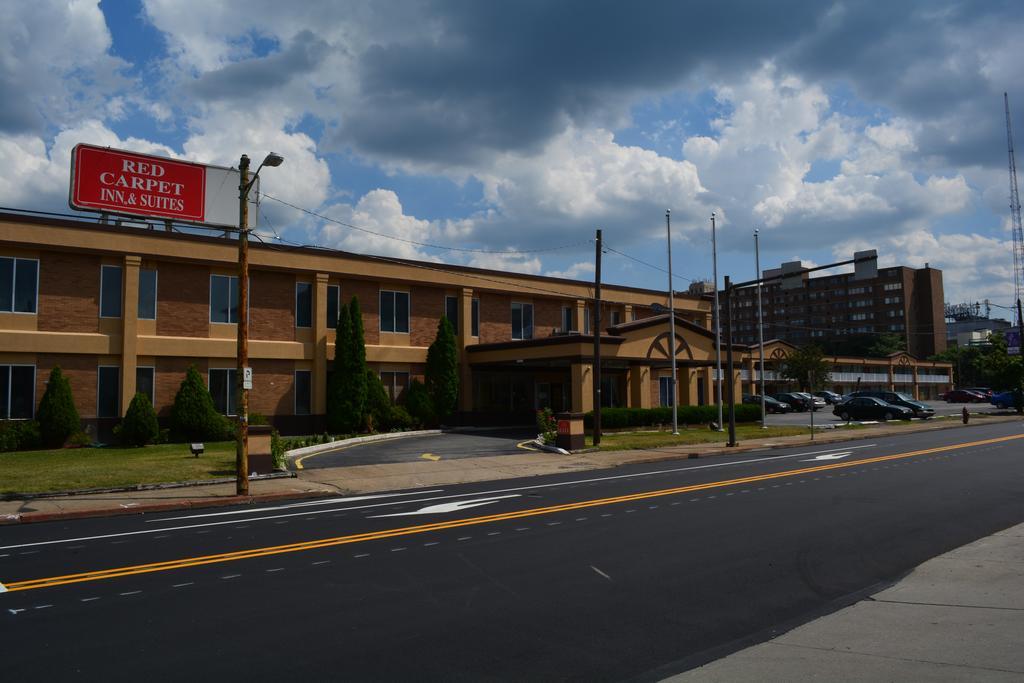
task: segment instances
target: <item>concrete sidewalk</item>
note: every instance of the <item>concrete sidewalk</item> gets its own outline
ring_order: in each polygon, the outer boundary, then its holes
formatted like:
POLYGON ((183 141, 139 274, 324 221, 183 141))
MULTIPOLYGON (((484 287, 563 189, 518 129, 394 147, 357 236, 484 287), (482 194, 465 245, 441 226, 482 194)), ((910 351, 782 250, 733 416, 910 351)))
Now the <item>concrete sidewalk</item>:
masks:
MULTIPOLYGON (((819 450, 833 443, 940 429, 965 428, 958 422, 947 420, 884 425, 854 431, 830 430, 816 434, 814 442, 805 436, 745 440, 738 447, 729 448, 723 443, 683 445, 652 449, 563 455, 545 452, 525 451, 511 455, 309 469, 300 470, 298 478, 275 479, 250 482, 250 497, 237 497, 234 483, 212 484, 153 490, 95 493, 24 500, 0 501, 0 524, 147 512, 271 501, 278 499, 368 493, 487 481, 619 467, 624 465, 726 455, 783 447, 804 446, 809 450, 819 450)), ((987 418, 973 422, 971 426, 1021 420, 1017 416, 987 418)))
POLYGON ((830 681, 872 682, 885 681, 1024 681, 1024 523, 925 562, 897 584, 849 607, 801 626, 768 642, 741 651, 667 680, 677 683, 701 682, 830 681))

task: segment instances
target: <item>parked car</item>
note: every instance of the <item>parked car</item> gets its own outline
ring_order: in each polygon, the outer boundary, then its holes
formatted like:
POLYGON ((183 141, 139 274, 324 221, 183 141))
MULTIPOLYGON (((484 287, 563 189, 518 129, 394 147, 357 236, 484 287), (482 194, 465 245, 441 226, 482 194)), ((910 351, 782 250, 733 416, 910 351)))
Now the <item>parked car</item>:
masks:
POLYGON ((1015 406, 1014 391, 1006 391, 994 395, 990 398, 989 402, 998 408, 1003 409, 1011 408, 1015 406))
POLYGON ((981 394, 965 389, 955 389, 945 393, 942 397, 947 403, 969 403, 982 402, 986 400, 981 394))
POLYGON ((987 387, 970 387, 966 389, 969 391, 974 392, 979 394, 985 398, 985 400, 990 400, 993 396, 994 393, 992 389, 987 387))
POLYGON ((835 405, 841 403, 844 399, 843 395, 830 391, 824 390, 822 391, 814 392, 814 395, 820 397, 825 400, 826 403, 830 405, 835 405))
MULTIPOLYGON (((792 409, 790 405, 779 401, 769 396, 764 397, 766 413, 789 413, 792 409)), ((742 401, 747 404, 761 405, 761 395, 744 395, 742 401)))
POLYGON ((910 420, 913 416, 913 410, 901 406, 890 404, 878 398, 867 396, 856 396, 834 407, 833 413, 844 420, 879 420, 886 421, 892 419, 903 419, 910 420))
POLYGON ((802 412, 810 409, 812 403, 810 399, 796 392, 783 392, 770 395, 774 399, 790 406, 793 411, 802 412))
POLYGON ((809 400, 814 411, 816 411, 826 407, 827 403, 824 398, 805 392, 793 392, 809 400))
POLYGON ((913 412, 914 417, 925 419, 935 416, 935 410, 926 404, 916 400, 910 395, 905 393, 883 390, 865 390, 851 393, 850 397, 859 397, 864 396, 876 398, 892 405, 896 405, 908 408, 913 412))

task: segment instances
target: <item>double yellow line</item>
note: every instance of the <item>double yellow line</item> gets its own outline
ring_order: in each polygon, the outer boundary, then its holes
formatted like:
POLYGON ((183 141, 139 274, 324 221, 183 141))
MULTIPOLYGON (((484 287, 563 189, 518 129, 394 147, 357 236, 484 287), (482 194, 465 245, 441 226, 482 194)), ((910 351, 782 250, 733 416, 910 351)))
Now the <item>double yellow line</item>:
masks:
POLYGON ((846 462, 842 462, 712 482, 523 510, 329 538, 145 564, 13 582, 5 585, 9 592, 28 590, 206 565, 323 548, 510 520, 673 495, 854 467, 977 446, 1000 443, 1024 438, 1022 434, 950 445, 846 462))

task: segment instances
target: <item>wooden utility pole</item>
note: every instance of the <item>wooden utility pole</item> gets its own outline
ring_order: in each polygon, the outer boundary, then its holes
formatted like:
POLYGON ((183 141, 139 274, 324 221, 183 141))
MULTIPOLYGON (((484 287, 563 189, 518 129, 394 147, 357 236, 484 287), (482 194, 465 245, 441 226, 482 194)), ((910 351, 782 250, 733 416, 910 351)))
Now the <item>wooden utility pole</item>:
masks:
POLYGON ((239 164, 240 177, 239 196, 239 269, 237 325, 237 360, 236 377, 239 400, 236 451, 236 494, 248 496, 248 390, 245 383, 245 374, 248 363, 248 217, 249 166, 250 161, 247 155, 242 155, 239 164))
POLYGON ((595 295, 592 331, 594 339, 593 388, 594 415, 593 432, 593 447, 599 446, 601 439, 601 314, 601 271, 602 249, 602 230, 597 228, 595 247, 595 295))

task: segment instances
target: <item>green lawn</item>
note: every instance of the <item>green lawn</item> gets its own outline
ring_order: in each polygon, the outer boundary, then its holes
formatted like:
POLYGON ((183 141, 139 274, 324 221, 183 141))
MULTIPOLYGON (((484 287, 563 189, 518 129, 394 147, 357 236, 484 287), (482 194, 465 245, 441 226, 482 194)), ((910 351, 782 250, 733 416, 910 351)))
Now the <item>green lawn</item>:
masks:
POLYGON ((235 464, 235 443, 231 442, 205 443, 205 453, 197 459, 191 455, 188 444, 165 444, 136 448, 89 448, 46 450, 0 453, 0 494, 17 493, 35 493, 77 489, 127 486, 180 481, 199 480, 233 476, 235 464))
MULTIPOLYGON (((681 428, 679 436, 673 436, 669 431, 655 432, 608 433, 602 435, 600 450, 612 451, 616 450, 649 449, 681 445, 723 442, 728 441, 728 431, 719 432, 703 427, 688 429, 681 428)), ((738 441, 757 438, 770 438, 799 435, 811 436, 808 427, 792 426, 771 426, 767 429, 761 429, 760 425, 737 425, 736 432, 738 441)), ((588 447, 592 446, 592 438, 588 435, 586 443, 588 447)))

